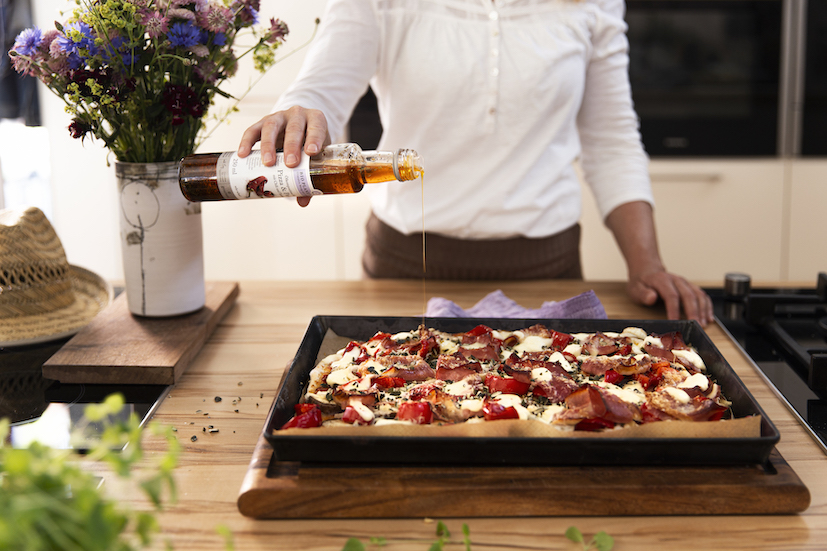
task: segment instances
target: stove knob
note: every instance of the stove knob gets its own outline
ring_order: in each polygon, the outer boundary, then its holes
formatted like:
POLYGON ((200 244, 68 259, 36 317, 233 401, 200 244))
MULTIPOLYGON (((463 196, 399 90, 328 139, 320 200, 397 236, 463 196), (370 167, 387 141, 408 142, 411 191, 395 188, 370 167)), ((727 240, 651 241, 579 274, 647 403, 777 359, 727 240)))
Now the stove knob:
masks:
POLYGON ((725 275, 724 290, 727 298, 736 299, 742 299, 748 296, 750 291, 751 281, 750 275, 732 272, 725 275))

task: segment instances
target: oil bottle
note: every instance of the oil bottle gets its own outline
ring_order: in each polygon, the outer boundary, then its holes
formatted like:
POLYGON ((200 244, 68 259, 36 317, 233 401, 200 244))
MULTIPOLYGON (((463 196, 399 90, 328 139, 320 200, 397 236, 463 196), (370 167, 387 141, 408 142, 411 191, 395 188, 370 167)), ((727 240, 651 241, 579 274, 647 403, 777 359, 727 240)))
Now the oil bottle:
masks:
POLYGON ((400 149, 396 151, 363 151, 357 144, 343 143, 328 146, 317 155, 310 157, 303 153, 299 166, 295 168, 286 168, 282 151, 277 152, 276 164, 271 167, 263 166, 259 150, 242 159, 234 152, 189 155, 180 161, 178 177, 181 191, 188 200, 195 202, 277 197, 311 196, 329 194, 356 193, 362 190, 365 184, 412 180, 421 176, 425 172, 420 154, 411 149, 400 149))

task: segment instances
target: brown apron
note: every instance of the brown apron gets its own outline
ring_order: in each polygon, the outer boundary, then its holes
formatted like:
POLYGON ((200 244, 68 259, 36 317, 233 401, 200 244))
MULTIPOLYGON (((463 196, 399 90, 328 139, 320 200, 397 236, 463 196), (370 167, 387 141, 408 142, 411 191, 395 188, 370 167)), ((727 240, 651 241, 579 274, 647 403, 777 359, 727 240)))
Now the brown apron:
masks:
MULTIPOLYGON (((426 263, 425 278, 444 280, 504 280, 527 279, 582 279, 582 274, 579 245, 580 237, 580 225, 576 224, 567 230, 545 238, 518 237, 502 239, 469 240, 452 238, 427 232, 425 241, 426 263)), ((404 235, 381 221, 372 212, 366 226, 367 233, 365 249, 362 262, 365 276, 372 278, 423 278, 422 233, 404 235)))

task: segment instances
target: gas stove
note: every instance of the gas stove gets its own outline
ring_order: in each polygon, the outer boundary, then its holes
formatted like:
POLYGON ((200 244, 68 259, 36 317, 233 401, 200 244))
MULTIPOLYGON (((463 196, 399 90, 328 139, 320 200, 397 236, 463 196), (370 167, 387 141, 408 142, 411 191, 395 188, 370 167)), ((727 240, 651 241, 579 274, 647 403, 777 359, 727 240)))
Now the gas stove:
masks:
POLYGON ((820 273, 813 288, 752 288, 750 277, 746 274, 732 273, 726 275, 723 288, 706 289, 712 299, 718 322, 751 361, 757 371, 807 430, 823 450, 827 453, 827 273, 820 273))

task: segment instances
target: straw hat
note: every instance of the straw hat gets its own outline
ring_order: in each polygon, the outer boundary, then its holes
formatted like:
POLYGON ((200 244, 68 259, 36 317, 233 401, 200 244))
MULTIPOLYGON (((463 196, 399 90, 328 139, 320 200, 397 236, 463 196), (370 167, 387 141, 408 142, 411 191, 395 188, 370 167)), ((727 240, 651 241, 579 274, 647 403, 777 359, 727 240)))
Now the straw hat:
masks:
POLYGON ((11 210, 0 211, 0 347, 39 343, 70 336, 78 331, 111 302, 113 295, 111 286, 99 276, 82 268, 69 265, 63 248, 55 231, 42 211, 32 206, 23 212, 11 210))

